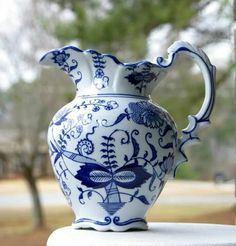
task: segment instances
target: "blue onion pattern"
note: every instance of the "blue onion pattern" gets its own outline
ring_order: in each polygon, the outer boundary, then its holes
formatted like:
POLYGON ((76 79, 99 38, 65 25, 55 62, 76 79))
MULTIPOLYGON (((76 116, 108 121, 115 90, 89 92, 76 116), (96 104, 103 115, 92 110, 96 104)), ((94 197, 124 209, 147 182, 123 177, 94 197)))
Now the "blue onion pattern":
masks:
MULTIPOLYGON (((173 154, 164 157, 162 162, 158 164, 158 154, 157 150, 151 142, 153 135, 149 132, 146 133, 145 140, 148 147, 147 151, 143 154, 141 154, 140 144, 137 139, 140 134, 139 130, 135 129, 130 132, 125 130, 117 129, 113 130, 109 135, 102 135, 100 154, 101 152, 100 161, 89 157, 94 153, 95 147, 93 136, 101 127, 107 128, 108 133, 110 126, 103 126, 98 124, 94 125, 93 120, 93 115, 102 110, 108 111, 116 109, 119 105, 116 101, 94 100, 89 103, 85 101, 75 107, 79 110, 89 109, 94 113, 79 114, 76 121, 67 132, 63 130, 59 141, 65 145, 69 141, 73 139, 78 139, 77 145, 74 152, 65 151, 65 147, 51 143, 52 148, 56 149, 59 157, 56 157, 55 162, 64 156, 75 162, 81 163, 80 168, 74 177, 79 180, 86 189, 78 188, 80 192, 79 201, 82 205, 86 205, 85 197, 91 199, 94 193, 102 199, 97 203, 110 215, 114 215, 128 203, 122 200, 128 195, 130 203, 137 200, 146 205, 151 205, 145 194, 140 194, 139 188, 144 184, 148 182, 150 191, 154 191, 157 186, 153 186, 153 183, 158 181, 162 186, 164 184, 163 175, 158 175, 155 169, 159 167, 159 172, 167 173, 171 170, 173 163, 173 154), (124 154, 124 163, 118 165, 116 148, 119 144, 132 146, 132 151, 129 156, 124 154), (83 131, 83 126, 91 125, 92 131, 87 133, 85 138, 79 138, 83 131), (137 190, 133 193, 120 191, 120 188, 130 190, 136 188, 137 190), (74 138, 68 139, 64 143, 64 137, 65 133, 74 138), (101 190, 105 188, 106 196, 102 195, 101 190), (120 136, 120 142, 117 142, 117 136, 120 136), (76 137, 75 132, 78 133, 76 137)), ((117 121, 111 126, 118 125, 124 120, 133 121, 139 125, 143 125, 151 128, 165 128, 164 123, 164 119, 161 113, 155 106, 142 100, 141 102, 129 103, 128 108, 126 108, 117 121)), ((62 117, 66 114, 69 118, 68 111, 64 112, 62 117)))
POLYGON ((152 104, 145 101, 140 101, 142 102, 134 103, 129 103, 130 115, 130 116, 134 122, 138 124, 142 124, 148 127, 153 128, 157 128, 163 125, 163 118, 159 117, 164 114, 155 106, 152 104))
POLYGON ((75 99, 56 114, 50 125, 48 135, 49 150, 55 174, 63 192, 76 214, 76 219, 74 224, 75 228, 92 227, 99 230, 126 230, 132 228, 146 229, 147 227, 144 217, 149 207, 154 204, 164 186, 169 175, 174 175, 179 164, 187 160, 183 149, 189 143, 199 139, 197 134, 198 128, 205 124, 209 123, 209 119, 214 103, 214 90, 215 68, 209 61, 204 52, 184 42, 177 42, 167 51, 170 53, 168 59, 157 58, 157 65, 144 61, 124 64, 115 57, 111 55, 102 54, 93 50, 83 51, 73 46, 69 46, 48 52, 40 61, 47 65, 54 65, 68 74, 76 85, 77 91, 75 99), (175 124, 167 112, 149 101, 148 96, 156 83, 168 70, 178 53, 184 53, 195 59, 203 72, 206 93, 203 105, 198 113, 189 117, 189 126, 182 131, 183 135, 182 139, 178 138, 175 124))

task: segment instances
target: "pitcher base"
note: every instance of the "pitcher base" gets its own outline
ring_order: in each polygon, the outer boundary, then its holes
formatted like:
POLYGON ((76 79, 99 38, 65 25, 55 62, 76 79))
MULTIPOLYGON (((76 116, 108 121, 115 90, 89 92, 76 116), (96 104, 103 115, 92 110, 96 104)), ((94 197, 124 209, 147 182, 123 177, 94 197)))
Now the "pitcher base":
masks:
POLYGON ((145 219, 139 218, 130 219, 125 221, 120 221, 120 217, 116 216, 115 218, 107 217, 102 221, 95 220, 86 218, 82 218, 77 220, 73 222, 72 227, 75 229, 79 229, 81 228, 86 229, 90 228, 94 229, 98 231, 125 231, 133 229, 134 230, 147 230, 148 228, 147 223, 145 219))

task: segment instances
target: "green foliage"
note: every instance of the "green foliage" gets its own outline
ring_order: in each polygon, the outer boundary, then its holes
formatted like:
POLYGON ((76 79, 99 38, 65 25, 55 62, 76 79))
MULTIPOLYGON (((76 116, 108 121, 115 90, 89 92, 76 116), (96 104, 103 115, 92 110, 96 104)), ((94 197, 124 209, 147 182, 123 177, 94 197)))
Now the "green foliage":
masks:
POLYGON ((201 106, 204 96, 204 84, 199 70, 196 74, 192 72, 192 67, 194 63, 188 58, 183 56, 178 58, 173 66, 172 70, 167 75, 159 84, 156 89, 152 94, 153 100, 159 103, 163 107, 167 109, 173 117, 178 127, 179 132, 188 125, 187 115, 196 114, 199 110, 201 106))
POLYGON ((177 169, 176 174, 176 179, 182 179, 191 180, 198 179, 199 177, 199 176, 194 170, 191 164, 189 163, 185 163, 181 164, 177 169))
POLYGON ((215 129, 211 129, 210 132, 211 137, 214 137, 219 143, 227 145, 233 144, 231 143, 235 141, 235 139, 231 137, 236 134, 236 130, 235 126, 236 118, 235 97, 235 90, 234 85, 230 85, 225 85, 217 91, 217 98, 215 106, 215 110, 213 113, 213 118, 215 122, 215 129))
POLYGON ((66 41, 73 40, 78 40, 82 49, 92 48, 108 53, 117 53, 126 59, 138 59, 143 58, 147 51, 147 44, 146 40, 151 31, 164 24, 170 24, 175 32, 189 26, 192 20, 197 14, 200 9, 199 0, 179 0, 177 5, 174 0, 160 0, 156 1, 142 0, 123 0, 97 1, 93 0, 83 1, 77 1, 71 0, 67 1, 61 0, 51 0, 61 5, 62 7, 71 9, 75 16, 75 21, 68 23, 59 25, 56 29, 56 34, 60 40, 66 41))

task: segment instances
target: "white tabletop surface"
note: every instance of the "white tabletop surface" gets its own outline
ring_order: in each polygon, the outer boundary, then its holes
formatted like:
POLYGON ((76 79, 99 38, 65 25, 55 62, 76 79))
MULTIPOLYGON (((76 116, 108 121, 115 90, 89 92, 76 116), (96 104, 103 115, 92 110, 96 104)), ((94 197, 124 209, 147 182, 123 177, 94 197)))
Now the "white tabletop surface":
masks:
POLYGON ((84 229, 74 229, 70 226, 61 228, 54 231, 50 236, 47 243, 47 246, 78 246, 82 245, 89 246, 148 246, 154 245, 161 246, 206 246, 219 245, 223 246, 225 245, 236 246, 236 226, 225 225, 205 224, 181 223, 149 223, 149 229, 146 231, 109 232, 99 232, 94 230, 84 229))

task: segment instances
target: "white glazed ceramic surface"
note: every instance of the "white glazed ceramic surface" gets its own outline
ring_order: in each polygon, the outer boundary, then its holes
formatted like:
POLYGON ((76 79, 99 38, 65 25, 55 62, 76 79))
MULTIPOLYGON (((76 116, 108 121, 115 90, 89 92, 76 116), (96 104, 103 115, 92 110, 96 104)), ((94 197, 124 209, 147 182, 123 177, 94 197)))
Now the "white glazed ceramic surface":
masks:
POLYGON ((56 66, 69 74, 76 86, 77 90, 75 99, 58 111, 51 121, 48 132, 48 138, 49 150, 54 171, 63 193, 67 199, 76 216, 73 226, 77 228, 92 228, 102 231, 110 230, 117 231, 124 231, 132 228, 147 229, 145 214, 157 199, 169 176, 174 174, 178 165, 187 160, 184 151, 186 145, 198 140, 197 133, 198 128, 209 122, 209 116, 213 108, 215 92, 214 87, 215 68, 201 50, 195 48, 187 43, 179 41, 173 44, 168 51, 169 55, 168 59, 157 58, 157 65, 146 61, 130 64, 123 64, 114 56, 101 54, 92 50, 83 51, 73 46, 69 46, 48 52, 41 60, 43 64, 56 66), (197 115, 189 116, 189 126, 183 130, 182 138, 178 139, 175 123, 166 111, 152 102, 149 98, 149 94, 168 70, 179 53, 184 53, 195 59, 203 73, 206 95, 202 107, 197 115))

